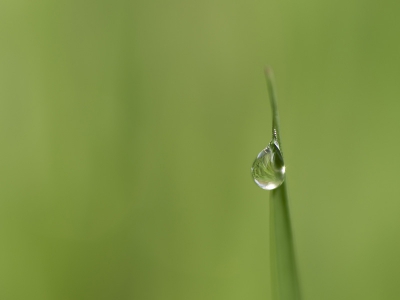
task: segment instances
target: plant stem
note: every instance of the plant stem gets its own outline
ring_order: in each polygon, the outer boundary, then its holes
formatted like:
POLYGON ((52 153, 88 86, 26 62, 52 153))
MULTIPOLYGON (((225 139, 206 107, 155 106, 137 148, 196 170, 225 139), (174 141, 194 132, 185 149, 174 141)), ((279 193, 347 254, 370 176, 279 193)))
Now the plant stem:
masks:
MULTIPOLYGON (((295 256, 294 246, 289 207, 289 203, 286 184, 286 180, 281 186, 271 191, 270 208, 270 236, 271 258, 271 274, 274 300, 301 300, 300 288, 295 256)), ((272 127, 273 135, 277 140, 281 148, 279 121, 276 96, 275 94, 272 69, 268 67, 265 70, 272 112, 272 127)))

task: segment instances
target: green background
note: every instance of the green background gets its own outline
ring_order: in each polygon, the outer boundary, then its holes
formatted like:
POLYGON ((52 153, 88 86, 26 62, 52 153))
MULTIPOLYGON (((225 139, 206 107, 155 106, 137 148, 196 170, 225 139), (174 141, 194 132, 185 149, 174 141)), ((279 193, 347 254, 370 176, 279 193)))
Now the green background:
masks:
POLYGON ((253 300, 270 299, 269 250, 269 193, 258 188, 250 179, 250 167, 254 158, 270 140, 271 116, 263 70, 265 64, 271 64, 275 71, 280 112, 282 144, 285 155, 293 225, 304 300, 398 299, 400 292, 399 194, 400 58, 400 2, 387 0, 291 1, 182 1, 99 1, 1 0, 0 9, 0 299, 20 299, 221 300, 253 300))

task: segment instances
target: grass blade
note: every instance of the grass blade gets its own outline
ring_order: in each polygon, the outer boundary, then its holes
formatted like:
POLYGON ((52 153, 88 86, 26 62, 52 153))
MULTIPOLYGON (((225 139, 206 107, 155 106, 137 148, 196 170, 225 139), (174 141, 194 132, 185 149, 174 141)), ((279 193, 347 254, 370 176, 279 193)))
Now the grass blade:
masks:
MULTIPOLYGON (((271 191, 270 202, 270 237, 271 259, 271 273, 273 292, 273 296, 275 300, 301 300, 299 281, 296 264, 294 246, 290 215, 286 180, 282 185, 271 191)), ((282 146, 280 138, 279 122, 279 118, 273 80, 273 74, 271 68, 266 67, 265 72, 271 105, 273 121, 272 128, 273 134, 277 139, 282 151, 282 146)))

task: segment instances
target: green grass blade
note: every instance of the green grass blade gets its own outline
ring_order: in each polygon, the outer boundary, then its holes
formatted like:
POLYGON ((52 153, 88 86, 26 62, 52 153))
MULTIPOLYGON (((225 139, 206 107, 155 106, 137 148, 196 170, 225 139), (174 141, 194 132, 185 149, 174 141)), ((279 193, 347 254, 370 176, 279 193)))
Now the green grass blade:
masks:
MULTIPOLYGON (((287 192, 287 185, 285 180, 281 186, 271 191, 270 206, 270 237, 271 259, 271 273, 273 292, 274 300, 300 300, 301 298, 298 274, 296 264, 294 247, 290 216, 288 195, 287 192)), ((279 119, 276 99, 273 81, 273 74, 271 68, 266 68, 265 71, 272 111, 273 121, 272 127, 273 133, 277 139, 282 151, 282 146, 280 138, 279 119)))

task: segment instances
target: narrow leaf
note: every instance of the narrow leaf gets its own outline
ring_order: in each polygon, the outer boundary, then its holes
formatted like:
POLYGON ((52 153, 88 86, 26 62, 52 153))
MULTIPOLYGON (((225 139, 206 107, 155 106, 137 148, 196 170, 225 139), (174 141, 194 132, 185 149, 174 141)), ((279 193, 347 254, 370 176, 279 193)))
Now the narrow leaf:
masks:
MULTIPOLYGON (((290 215, 286 181, 277 188, 271 191, 270 204, 270 237, 271 259, 271 274, 274 300, 301 300, 300 288, 295 256, 293 237, 290 215)), ((272 124, 272 133, 277 139, 282 152, 282 146, 280 137, 279 118, 273 80, 273 74, 271 68, 266 67, 265 72, 271 106, 273 119, 272 124)))

